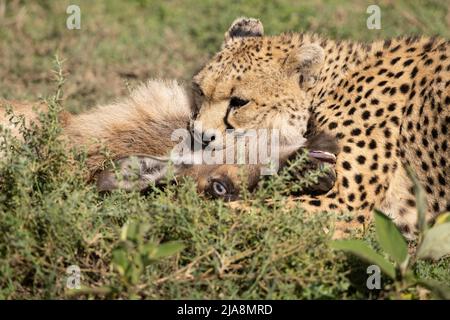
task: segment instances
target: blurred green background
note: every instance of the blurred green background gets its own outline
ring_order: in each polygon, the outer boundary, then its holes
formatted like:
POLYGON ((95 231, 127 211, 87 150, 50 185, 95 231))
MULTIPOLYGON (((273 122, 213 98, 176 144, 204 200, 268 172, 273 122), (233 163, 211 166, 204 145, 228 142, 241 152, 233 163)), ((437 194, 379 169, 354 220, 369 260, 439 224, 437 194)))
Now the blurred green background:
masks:
POLYGON ((266 34, 275 34, 286 31, 309 31, 321 33, 332 38, 350 38, 364 41, 406 34, 440 35, 448 38, 450 34, 450 2, 446 0, 404 1, 387 0, 379 1, 354 0, 350 1, 324 0, 304 1, 282 0, 269 1, 189 0, 158 1, 154 0, 62 1, 44 0, 36 1, 0 0, 0 97, 33 100, 46 96, 53 90, 52 80, 53 56, 57 53, 64 59, 67 82, 65 86, 66 106, 73 111, 81 111, 95 104, 107 102, 127 93, 127 86, 152 77, 176 78, 187 81, 204 62, 219 48, 224 32, 235 18, 242 15, 260 18, 264 23, 266 34), (81 7, 81 30, 67 30, 66 25, 66 9, 72 3, 81 7), (366 26, 367 6, 377 4, 381 9, 382 30, 368 30, 366 26))

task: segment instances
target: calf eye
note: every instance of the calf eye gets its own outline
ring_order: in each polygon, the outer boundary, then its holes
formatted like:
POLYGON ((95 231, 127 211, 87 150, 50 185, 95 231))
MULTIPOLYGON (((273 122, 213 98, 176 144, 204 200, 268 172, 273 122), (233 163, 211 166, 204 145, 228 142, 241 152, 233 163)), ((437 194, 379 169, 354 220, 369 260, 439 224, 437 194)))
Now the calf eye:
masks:
POLYGON ((235 190, 234 189, 232 183, 226 178, 221 177, 223 178, 217 179, 213 179, 209 182, 209 186, 206 191, 208 194, 214 198, 222 198, 226 200, 230 200, 233 195, 235 190))
POLYGON ((214 181, 212 184, 212 189, 213 193, 217 196, 223 196, 227 194, 228 192, 227 187, 222 183, 218 181, 214 181))
POLYGON ((249 100, 242 99, 238 97, 231 97, 230 102, 229 104, 230 108, 238 108, 244 106, 249 103, 249 100))

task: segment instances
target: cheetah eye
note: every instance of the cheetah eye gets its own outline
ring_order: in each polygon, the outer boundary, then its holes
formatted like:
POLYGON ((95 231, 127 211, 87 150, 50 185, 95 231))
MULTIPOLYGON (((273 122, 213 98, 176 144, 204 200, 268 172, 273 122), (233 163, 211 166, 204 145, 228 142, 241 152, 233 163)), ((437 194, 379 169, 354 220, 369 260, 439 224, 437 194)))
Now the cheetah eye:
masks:
POLYGON ((249 100, 242 99, 238 97, 231 97, 230 102, 229 104, 230 108, 239 108, 243 106, 244 106, 249 103, 249 100))
POLYGON ((192 83, 192 87, 193 91, 201 97, 204 97, 204 93, 203 91, 198 83, 192 83))

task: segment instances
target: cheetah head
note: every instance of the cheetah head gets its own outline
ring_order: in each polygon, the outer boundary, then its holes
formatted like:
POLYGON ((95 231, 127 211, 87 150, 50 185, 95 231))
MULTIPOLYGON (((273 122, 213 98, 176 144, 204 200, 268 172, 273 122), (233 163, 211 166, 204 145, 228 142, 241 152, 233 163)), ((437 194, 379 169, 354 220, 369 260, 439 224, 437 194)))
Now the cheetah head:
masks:
POLYGON ((251 129, 261 129, 278 130, 281 144, 305 144, 305 134, 309 117, 310 99, 308 92, 314 86, 324 60, 324 52, 320 45, 313 43, 303 44, 296 38, 289 35, 273 36, 263 36, 263 26, 259 20, 251 18, 237 18, 225 34, 225 38, 221 49, 193 79, 193 92, 196 115, 193 125, 193 130, 196 136, 201 138, 202 142, 211 145, 217 133, 224 134, 227 129, 245 131, 251 129))

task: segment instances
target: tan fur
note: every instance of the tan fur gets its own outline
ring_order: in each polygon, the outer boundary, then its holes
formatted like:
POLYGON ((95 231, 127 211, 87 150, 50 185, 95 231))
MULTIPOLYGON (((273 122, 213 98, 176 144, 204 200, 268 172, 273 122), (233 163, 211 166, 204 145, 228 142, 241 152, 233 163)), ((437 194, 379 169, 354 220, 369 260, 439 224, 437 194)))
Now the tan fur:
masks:
POLYGON ((179 141, 171 141, 170 136, 175 129, 182 128, 187 128, 190 119, 191 111, 189 98, 185 90, 175 81, 151 81, 133 91, 130 97, 113 104, 97 107, 83 114, 73 117, 65 128, 65 132, 72 144, 86 146, 88 151, 88 163, 90 171, 94 172, 101 168, 105 159, 100 146, 105 144, 113 159, 136 154, 143 154, 155 156, 168 156, 171 149, 179 141))
MULTIPOLYGON (((191 112, 188 94, 176 81, 156 81, 149 82, 133 91, 130 97, 109 105, 96 107, 85 113, 78 115, 71 115, 64 112, 60 118, 63 120, 64 136, 70 147, 86 148, 88 157, 87 163, 91 174, 102 168, 106 159, 103 146, 109 151, 111 158, 115 159, 133 154, 144 154, 158 156, 168 156, 170 151, 177 141, 171 141, 170 134, 177 128, 186 128, 189 121, 191 112)), ((37 115, 35 111, 42 112, 47 110, 45 103, 34 104, 2 100, 1 107, 11 106, 15 114, 24 116, 27 123, 37 120, 37 115)), ((3 111, 0 117, 1 124, 12 127, 3 111)), ((13 134, 18 134, 17 129, 13 128, 13 134)))
POLYGON ((8 100, 0 99, 0 124, 7 128, 11 130, 12 134, 16 136, 19 135, 18 128, 9 122, 9 117, 6 113, 7 108, 11 108, 16 116, 20 116, 24 117, 26 125, 30 125, 30 122, 35 122, 38 114, 34 111, 47 111, 47 106, 44 102, 34 104, 25 102, 21 102, 13 100, 8 100))

